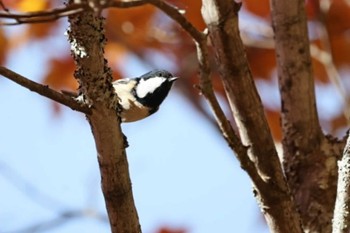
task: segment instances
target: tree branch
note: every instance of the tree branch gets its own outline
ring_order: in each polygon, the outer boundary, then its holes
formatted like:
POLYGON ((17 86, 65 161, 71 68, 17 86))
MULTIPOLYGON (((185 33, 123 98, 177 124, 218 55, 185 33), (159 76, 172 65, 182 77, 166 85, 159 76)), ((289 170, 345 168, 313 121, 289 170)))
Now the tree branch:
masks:
POLYGON ((68 96, 49 88, 48 86, 37 83, 26 78, 4 67, 0 66, 0 74, 5 77, 30 90, 48 98, 52 100, 62 104, 72 109, 73 110, 81 112, 87 114, 91 114, 91 109, 85 105, 83 105, 72 98, 68 96))
POLYGON ((105 7, 109 7, 126 8, 135 7, 144 5, 147 3, 143 0, 135 0, 131 1, 111 1, 106 3, 105 7))
POLYGON ((112 232, 117 233, 127 232, 130 233, 138 233, 141 231, 138 217, 132 193, 132 189, 127 159, 124 144, 123 136, 120 125, 120 120, 117 114, 118 102, 118 98, 112 85, 112 73, 104 57, 104 48, 106 41, 104 33, 104 19, 96 14, 97 13, 91 10, 81 14, 71 15, 69 18, 70 27, 68 34, 71 45, 72 54, 77 65, 75 76, 79 83, 79 92, 83 94, 87 102, 93 106, 92 113, 88 118, 95 141, 101 177, 101 184, 112 232))
POLYGON ((7 12, 10 10, 7 8, 6 7, 2 0, 0 0, 0 7, 6 12, 7 12))
POLYGON ((331 231, 331 221, 333 214, 336 193, 337 173, 337 166, 336 161, 340 154, 336 154, 325 149, 330 142, 322 133, 317 113, 313 74, 307 26, 307 19, 304 0, 287 1, 271 0, 272 21, 275 37, 277 67, 281 97, 283 141, 284 170, 289 184, 300 212, 305 231, 324 233, 331 231))
POLYGON ((57 211, 63 209, 68 209, 68 206, 63 202, 44 192, 32 182, 26 179, 27 177, 21 175, 14 169, 9 166, 5 162, 1 161, 0 164, 0 176, 8 180, 9 183, 13 185, 16 189, 33 202, 38 205, 49 210, 53 211, 57 211))
POLYGON ((254 182, 260 184, 262 181, 253 163, 247 155, 247 150, 248 148, 244 146, 232 127, 231 123, 227 119, 215 95, 211 80, 210 79, 210 69, 208 52, 208 48, 206 44, 206 38, 202 38, 201 43, 196 43, 197 49, 197 57, 199 62, 200 78, 200 91, 204 96, 212 110, 214 114, 215 119, 224 138, 227 142, 230 148, 234 151, 237 158, 240 163, 242 168, 246 171, 254 182))
POLYGON ((150 3, 161 10, 169 17, 179 24, 196 42, 197 56, 199 64, 200 76, 200 90, 206 99, 214 114, 217 123, 222 133, 230 148, 235 151, 243 169, 246 170, 255 182, 259 183, 261 180, 254 165, 247 155, 247 149, 241 142, 239 138, 234 131, 231 124, 227 119, 215 95, 210 78, 210 69, 207 42, 207 35, 196 29, 177 8, 172 6, 161 0, 145 0, 145 2, 150 3))
POLYGON ((197 43, 201 43, 202 39, 206 36, 204 34, 199 31, 183 16, 178 9, 161 0, 143 0, 146 2, 155 6, 161 10, 181 26, 197 43))
POLYGON ((329 8, 331 4, 321 4, 320 11, 318 15, 319 20, 320 24, 315 28, 319 30, 318 31, 321 43, 321 47, 325 48, 322 51, 317 45, 311 46, 311 55, 313 55, 313 51, 315 53, 313 57, 319 60, 324 66, 328 76, 331 82, 335 87, 338 91, 343 100, 344 104, 344 114, 349 124, 350 112, 350 105, 349 96, 346 89, 345 89, 340 75, 338 71, 334 62, 330 35, 328 31, 327 20, 329 12, 329 8))
POLYGON ((155 6, 161 10, 180 25, 195 41, 199 42, 204 36, 201 32, 200 32, 180 13, 178 9, 165 2, 161 0, 136 0, 132 1, 106 1, 106 3, 101 5, 95 6, 93 7, 98 7, 101 9, 94 9, 86 2, 78 3, 74 3, 62 8, 58 8, 50 10, 40 11, 27 13, 15 14, 4 10, 2 13, 0 10, 0 18, 12 19, 17 22, 5 23, 0 23, 0 25, 15 25, 27 23, 42 23, 47 22, 54 21, 60 18, 80 13, 87 10, 92 10, 96 11, 111 7, 120 8, 127 8, 140 6, 144 5, 148 3, 155 6))
POLYGON ((73 4, 62 8, 58 8, 50 10, 41 11, 25 13, 17 14, 12 13, 8 11, 2 12, 0 12, 0 18, 12 19, 16 21, 11 23, 3 22, 5 23, 0 23, 0 25, 15 25, 27 23, 40 23, 52 21, 56 20, 62 17, 64 17, 82 12, 85 8, 86 4, 85 5, 81 4, 73 4))
POLYGON ((259 96, 256 89, 246 56, 245 51, 240 35, 238 25, 238 12, 241 5, 230 0, 203 0, 202 13, 204 19, 208 27, 210 36, 216 55, 218 67, 233 114, 239 129, 240 134, 243 144, 248 146, 248 156, 253 161, 262 182, 256 183, 252 177, 258 202, 272 232, 279 233, 291 232, 298 233, 302 232, 300 219, 293 202, 288 187, 284 178, 281 166, 267 122, 264 114, 264 110, 259 96))
MULTIPOLYGON (((88 4, 89 3, 84 1, 80 3, 75 3, 68 5, 65 7, 47 10, 34 12, 22 13, 12 13, 6 8, 2 8, 5 10, 0 12, 0 18, 11 19, 15 20, 15 22, 6 22, 0 23, 0 25, 15 25, 33 23, 42 23, 47 22, 54 21, 60 18, 80 13, 84 11, 87 11, 92 9, 92 6, 88 4)), ((96 11, 104 9, 109 7, 126 8, 134 7, 139 6, 146 4, 143 0, 136 0, 134 1, 106 1, 106 4, 102 5, 94 6, 93 7, 98 7, 101 9, 93 9, 96 11)))
POLYGON ((178 9, 161 0, 144 0, 147 2, 157 7, 176 22, 196 41, 197 55, 200 73, 200 90, 208 102, 214 114, 217 123, 222 133, 230 148, 234 150, 236 153, 243 169, 247 171, 256 182, 260 182, 261 180, 252 162, 247 155, 247 148, 243 145, 233 129, 231 124, 227 119, 215 95, 210 78, 210 69, 207 42, 207 36, 198 30, 180 13, 178 9))
POLYGON ((350 137, 348 136, 347 142, 343 152, 343 156, 342 160, 338 162, 338 176, 337 195, 334 212, 333 221, 333 226, 332 233, 348 233, 350 229, 350 137))
POLYGON ((274 28, 277 59, 279 78, 280 89, 282 101, 282 125, 286 132, 285 136, 290 137, 291 130, 300 137, 294 137, 295 142, 301 150, 308 148, 310 144, 315 144, 315 140, 319 140, 321 133, 316 107, 313 76, 312 70, 308 35, 307 32, 306 17, 303 0, 286 2, 284 1, 272 0, 272 20, 274 28))
MULTIPOLYGON (((56 229, 69 222, 74 220, 78 218, 87 218, 92 217, 96 220, 98 220, 104 223, 108 221, 107 216, 90 209, 81 209, 77 210, 67 210, 57 214, 57 216, 51 219, 32 224, 32 225, 15 230, 7 231, 6 233, 14 233, 43 232, 47 232, 50 230, 56 229)), ((2 231, 2 233, 5 233, 5 232, 2 231)))

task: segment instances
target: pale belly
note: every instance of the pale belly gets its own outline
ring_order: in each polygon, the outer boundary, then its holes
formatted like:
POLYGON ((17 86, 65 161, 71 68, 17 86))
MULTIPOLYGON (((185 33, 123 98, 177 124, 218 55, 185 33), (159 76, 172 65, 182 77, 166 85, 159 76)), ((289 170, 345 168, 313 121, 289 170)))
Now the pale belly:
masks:
POLYGON ((132 122, 140 120, 145 118, 149 116, 150 114, 150 112, 148 108, 141 108, 141 107, 136 105, 132 102, 130 101, 130 106, 128 109, 124 109, 121 114, 122 121, 125 122, 132 122))

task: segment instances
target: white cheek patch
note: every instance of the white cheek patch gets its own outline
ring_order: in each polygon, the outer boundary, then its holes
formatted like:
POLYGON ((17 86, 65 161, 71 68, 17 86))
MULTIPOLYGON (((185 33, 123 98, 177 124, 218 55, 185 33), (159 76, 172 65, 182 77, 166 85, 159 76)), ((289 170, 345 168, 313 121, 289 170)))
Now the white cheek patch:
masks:
POLYGON ((166 81, 166 78, 162 77, 153 77, 155 78, 146 79, 148 80, 141 79, 136 89, 136 93, 139 98, 144 98, 147 94, 152 93, 159 87, 160 87, 163 82, 166 81))

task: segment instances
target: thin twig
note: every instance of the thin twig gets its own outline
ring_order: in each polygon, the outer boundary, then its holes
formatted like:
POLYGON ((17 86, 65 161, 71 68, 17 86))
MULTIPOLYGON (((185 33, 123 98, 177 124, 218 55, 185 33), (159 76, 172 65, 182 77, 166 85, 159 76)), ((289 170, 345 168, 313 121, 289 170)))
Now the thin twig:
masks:
POLYGON ((51 89, 46 85, 43 85, 30 80, 4 67, 0 66, 0 74, 5 77, 28 89, 48 98, 64 105, 74 110, 87 114, 91 114, 91 109, 88 107, 81 104, 72 98, 68 96, 51 89))
POLYGON ((310 48, 311 54, 313 58, 323 64, 328 77, 331 82, 334 86, 338 92, 342 99, 344 104, 344 108, 343 112, 345 117, 349 122, 350 114, 350 106, 349 97, 346 90, 345 89, 340 75, 334 63, 333 58, 331 54, 331 51, 326 51, 321 49, 316 45, 311 43, 310 48))
POLYGON ((28 180, 18 172, 7 164, 1 160, 0 165, 0 175, 6 179, 26 197, 30 199, 37 204, 47 209, 52 210, 60 210, 68 206, 64 203, 44 192, 38 188, 35 184, 28 180))
MULTIPOLYGON (((315 60, 319 62, 323 65, 328 77, 330 81, 338 92, 343 101, 344 107, 343 113, 346 118, 349 122, 350 114, 350 98, 342 81, 341 75, 339 73, 333 59, 331 46, 329 40, 329 36, 324 24, 316 26, 319 30, 320 38, 322 45, 323 49, 322 49, 314 43, 310 43, 310 49, 311 57, 315 60)), ((244 44, 249 47, 267 49, 275 49, 275 43, 272 36, 269 33, 269 27, 272 31, 272 28, 268 26, 264 26, 265 30, 261 30, 258 33, 258 38, 255 36, 250 36, 248 32, 242 31, 241 34, 244 44)), ((322 22, 322 18, 320 21, 322 22)))
MULTIPOLYGON (((15 20, 15 22, 1 22, 0 25, 15 25, 31 23, 42 23, 47 22, 54 21, 60 18, 80 13, 86 10, 91 10, 91 6, 88 4, 83 2, 79 4, 72 4, 65 7, 47 10, 34 12, 20 13, 10 13, 1 2, 2 5, 0 5, 5 11, 0 11, 0 18, 11 19, 15 20)), ((123 8, 127 8, 139 6, 146 4, 146 2, 141 0, 136 0, 134 1, 130 1, 126 2, 122 1, 108 1, 103 5, 99 5, 100 9, 98 10, 104 9, 110 7, 123 8)))
POLYGON ((0 18, 18 19, 19 18, 23 19, 28 18, 42 17, 46 17, 54 15, 59 15, 63 13, 66 13, 71 11, 82 10, 84 5, 82 4, 74 4, 61 8, 57 8, 48 10, 32 12, 20 13, 16 13, 0 12, 0 18))
POLYGON ((200 88, 201 92, 204 96, 211 108, 214 114, 217 123, 225 139, 232 150, 235 151, 237 157, 240 163, 242 168, 250 175, 255 184, 263 182, 262 181, 253 163, 249 158, 247 154, 247 147, 244 146, 239 138, 235 132, 231 124, 226 117, 215 95, 211 80, 210 79, 210 69, 208 52, 208 48, 206 44, 206 39, 202 39, 200 43, 196 43, 197 52, 197 56, 199 64, 200 72, 200 88))
POLYGON ((205 36, 202 32, 198 31, 180 12, 177 8, 161 0, 146 0, 144 1, 155 6, 161 10, 167 15, 175 21, 193 38, 197 43, 201 43, 202 40, 205 36))
POLYGON ((143 0, 135 0, 133 1, 112 1, 103 6, 104 7, 106 8, 107 7, 125 8, 135 7, 144 5, 147 3, 143 0))
POLYGON ((349 124, 350 111, 350 107, 349 96, 346 91, 343 84, 341 77, 334 63, 334 60, 332 54, 332 48, 330 40, 330 36, 327 27, 327 17, 331 4, 331 0, 322 0, 320 2, 321 14, 319 14, 319 22, 321 23, 316 26, 320 35, 320 40, 322 44, 323 50, 319 49, 315 44, 311 49, 311 53, 316 51, 317 55, 313 57, 320 61, 325 67, 328 76, 331 82, 335 87, 339 93, 344 103, 344 115, 348 121, 349 124))
MULTIPOLYGON (((25 13, 17 14, 7 12, 9 11, 0 12, 0 18, 12 19, 17 22, 6 22, 0 23, 0 25, 15 25, 27 23, 41 23, 45 22, 54 21, 60 18, 79 13, 83 12, 85 10, 91 10, 91 7, 85 3, 79 4, 74 4, 67 6, 63 8, 58 8, 49 10, 25 13)), ((193 26, 180 12, 177 8, 161 0, 137 0, 128 2, 120 1, 107 1, 106 4, 98 6, 102 9, 111 7, 122 8, 127 8, 139 6, 143 5, 148 3, 155 6, 161 10, 165 13, 180 25, 187 32, 192 36, 194 40, 198 42, 202 39, 204 35, 193 26)))
POLYGON ((27 23, 41 23, 45 22, 54 21, 60 18, 79 13, 83 11, 85 9, 83 4, 74 4, 63 8, 59 8, 42 11, 33 12, 21 13, 10 13, 9 11, 5 12, 0 12, 0 18, 11 19, 15 20, 15 22, 2 22, 0 25, 17 25, 27 23))
POLYGON ((24 228, 10 231, 2 232, 3 233, 18 233, 39 232, 46 232, 52 229, 58 228, 64 224, 68 223, 68 221, 71 221, 78 218, 86 218, 91 217, 104 223, 109 221, 106 215, 97 212, 97 211, 90 209, 82 209, 80 210, 70 210, 64 211, 57 216, 49 220, 45 220, 41 222, 33 224, 24 228))
POLYGON ((9 12, 9 10, 5 5, 2 0, 0 2, 0 6, 4 11, 9 12))
POLYGON ((208 49, 206 45, 206 34, 201 32, 194 27, 180 12, 176 7, 172 6, 161 0, 145 0, 145 2, 149 3, 155 6, 161 10, 176 22, 196 41, 197 53, 197 57, 199 62, 200 74, 200 88, 202 93, 208 101, 213 111, 218 124, 224 136, 228 143, 231 148, 236 149, 243 151, 247 151, 246 150, 235 133, 230 123, 227 119, 223 111, 220 106, 218 101, 215 95, 210 78, 210 67, 208 57, 208 49))
POLYGON ((208 50, 206 43, 207 39, 206 34, 199 31, 183 16, 177 8, 172 6, 161 0, 144 0, 147 2, 155 6, 161 10, 176 22, 196 41, 197 55, 200 71, 200 89, 213 111, 217 123, 225 139, 230 147, 235 151, 238 158, 241 163, 242 168, 248 172, 255 182, 260 182, 261 180, 253 163, 247 155, 247 149, 236 134, 226 117, 215 95, 210 78, 210 70, 208 50))

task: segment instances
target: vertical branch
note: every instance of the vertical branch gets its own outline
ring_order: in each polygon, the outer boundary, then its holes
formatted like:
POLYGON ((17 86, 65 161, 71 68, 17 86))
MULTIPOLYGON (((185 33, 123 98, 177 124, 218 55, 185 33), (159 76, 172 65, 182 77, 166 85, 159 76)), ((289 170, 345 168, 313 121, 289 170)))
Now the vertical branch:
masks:
POLYGON ((336 202, 334 212, 332 233, 348 233, 350 230, 350 137, 348 136, 347 142, 344 151, 342 160, 338 162, 338 168, 339 166, 338 173, 339 174, 338 181, 338 185, 336 202))
POLYGON ((272 19, 275 35, 275 39, 280 90, 282 101, 282 124, 287 133, 286 137, 289 137, 291 133, 298 134, 298 137, 293 137, 298 141, 294 143, 302 150, 307 150, 310 144, 315 144, 320 138, 321 132, 317 113, 311 60, 307 27, 307 22, 303 0, 291 1, 284 1, 272 0, 272 19))
POLYGON ((111 71, 104 57, 104 47, 106 40, 104 34, 104 19, 98 16, 97 13, 91 10, 78 15, 73 15, 69 17, 70 28, 68 32, 70 42, 73 56, 77 66, 75 73, 75 77, 79 83, 79 92, 83 95, 86 102, 92 106, 92 114, 87 116, 90 124, 96 145, 101 176, 101 183, 111 227, 112 233, 123 233, 121 232, 136 233, 141 232, 137 214, 132 194, 132 190, 122 132, 120 126, 120 121, 116 115, 116 110, 118 102, 111 83, 112 79, 111 71))
POLYGON ((286 1, 271 0, 272 22, 275 35, 275 39, 279 82, 279 86, 281 95, 283 140, 284 163, 285 171, 289 185, 293 193, 301 214, 305 230, 312 232, 330 232, 335 198, 337 173, 336 164, 336 157, 340 155, 333 149, 339 142, 323 135, 320 126, 316 106, 314 84, 307 27, 307 19, 305 11, 305 0, 286 1))
POLYGON ((240 134, 243 144, 248 146, 248 156, 253 161, 260 176, 263 182, 258 183, 254 183, 258 201, 269 225, 271 231, 283 233, 288 232, 302 232, 300 220, 287 186, 268 125, 265 116, 261 101, 256 89, 246 57, 243 44, 239 35, 238 22, 238 12, 241 5, 229 0, 203 0, 202 15, 208 27, 211 40, 216 54, 217 62, 229 102, 239 129, 240 134))
POLYGON ((335 204, 333 222, 333 229, 332 233, 348 233, 350 230, 350 138, 349 135, 347 140, 342 159, 338 164, 339 167, 338 172, 339 173, 338 182, 337 199, 335 204))

